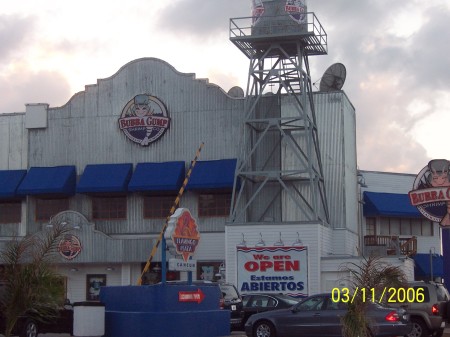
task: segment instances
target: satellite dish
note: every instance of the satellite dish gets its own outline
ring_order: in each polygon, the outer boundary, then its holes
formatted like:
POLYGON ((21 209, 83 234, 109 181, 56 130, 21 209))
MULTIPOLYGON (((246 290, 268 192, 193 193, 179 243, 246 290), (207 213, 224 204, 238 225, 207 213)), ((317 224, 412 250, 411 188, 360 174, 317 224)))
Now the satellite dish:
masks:
POLYGON ((234 98, 243 98, 244 96, 244 92, 242 88, 238 86, 234 86, 228 91, 228 95, 234 98))
POLYGON ((346 75, 346 70, 345 66, 341 63, 334 63, 326 70, 321 79, 319 90, 327 92, 332 91, 336 91, 341 90, 345 81, 346 75))

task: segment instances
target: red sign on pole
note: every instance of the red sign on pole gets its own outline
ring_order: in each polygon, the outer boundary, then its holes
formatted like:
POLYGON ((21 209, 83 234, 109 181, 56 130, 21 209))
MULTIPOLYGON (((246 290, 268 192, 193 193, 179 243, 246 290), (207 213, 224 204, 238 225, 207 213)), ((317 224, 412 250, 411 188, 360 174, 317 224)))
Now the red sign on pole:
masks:
POLYGON ((202 302, 205 296, 201 289, 197 289, 197 291, 181 291, 180 290, 178 300, 179 298, 179 302, 197 302, 198 304, 202 302))

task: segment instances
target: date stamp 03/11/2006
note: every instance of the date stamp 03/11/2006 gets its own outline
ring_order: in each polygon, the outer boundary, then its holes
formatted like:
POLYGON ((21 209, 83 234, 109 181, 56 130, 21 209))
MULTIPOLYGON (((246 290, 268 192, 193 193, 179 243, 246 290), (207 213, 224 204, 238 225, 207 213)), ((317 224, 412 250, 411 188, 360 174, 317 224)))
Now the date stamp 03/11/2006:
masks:
POLYGON ((347 288, 333 288, 331 293, 332 297, 331 298, 333 302, 353 303, 358 295, 362 302, 373 302, 380 303, 384 302, 391 303, 422 303, 425 299, 425 295, 424 288, 419 287, 409 288, 397 288, 393 287, 380 289, 370 288, 357 288, 353 289, 347 288))

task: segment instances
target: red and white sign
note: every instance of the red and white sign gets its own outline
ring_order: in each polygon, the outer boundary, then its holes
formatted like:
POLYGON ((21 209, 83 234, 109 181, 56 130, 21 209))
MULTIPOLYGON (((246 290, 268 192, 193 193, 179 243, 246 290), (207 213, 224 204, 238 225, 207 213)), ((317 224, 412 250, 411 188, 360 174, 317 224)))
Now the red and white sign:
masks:
POLYGON ((439 222, 441 226, 450 226, 450 161, 445 159, 433 159, 419 173, 416 178, 413 185, 413 190, 409 192, 409 196, 411 204, 416 207, 425 217, 435 222, 439 222))
POLYGON ((178 208, 170 218, 168 224, 167 230, 165 232, 164 237, 166 240, 167 246, 171 252, 171 253, 181 255, 186 263, 194 253, 200 240, 200 235, 196 221, 192 216, 188 209, 182 208, 178 208))
POLYGON ((147 146, 162 137, 162 136, 170 126, 170 119, 168 111, 164 103, 156 97, 146 94, 137 95, 125 105, 118 121, 119 127, 128 139, 143 146, 147 146))
POLYGON ((254 25, 264 13, 264 6, 261 0, 252 0, 252 12, 251 14, 253 18, 252 19, 252 24, 254 25))
POLYGON ((302 247, 293 246, 289 247, 237 247, 238 288, 241 293, 282 293, 297 297, 303 297, 308 296, 308 286, 307 247, 302 247))
POLYGON ((68 260, 71 260, 78 256, 81 252, 82 248, 81 243, 78 237, 72 234, 66 234, 68 235, 64 235, 63 240, 62 238, 58 244, 58 245, 57 249, 61 256, 68 260))
POLYGON ((288 13, 293 20, 300 24, 302 23, 306 23, 306 0, 287 0, 285 5, 285 9, 286 13, 288 13))
POLYGON ((179 302, 197 302, 198 304, 202 302, 203 301, 205 297, 203 291, 202 293, 201 289, 197 289, 197 291, 180 291, 178 296, 179 302))

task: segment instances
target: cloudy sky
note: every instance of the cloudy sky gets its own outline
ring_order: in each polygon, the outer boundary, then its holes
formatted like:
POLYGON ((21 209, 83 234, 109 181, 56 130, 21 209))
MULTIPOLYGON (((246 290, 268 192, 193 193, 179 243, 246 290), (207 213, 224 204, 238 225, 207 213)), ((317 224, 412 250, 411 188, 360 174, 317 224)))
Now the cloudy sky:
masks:
MULTIPOLYGON (((245 88, 249 61, 228 39, 229 17, 250 16, 251 0, 68 0, 21 0, 3 2, 0 12, 0 113, 21 112, 25 110, 24 103, 46 102, 53 106, 63 105, 76 93, 83 90, 85 85, 95 84, 98 78, 106 78, 117 72, 124 64, 141 57, 158 57, 168 62, 181 72, 195 73, 198 78, 207 78, 227 91, 235 84, 245 88)), ((357 129, 358 165, 360 169, 412 173, 417 174, 431 158, 450 158, 446 143, 450 120, 450 1, 444 0, 307 0, 308 10, 315 13, 328 34, 328 55, 310 58, 312 80, 317 82, 330 64, 341 61, 347 67, 347 78, 343 88, 356 109, 357 129)))

